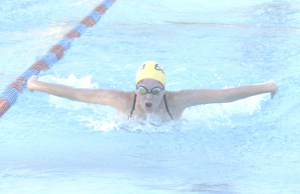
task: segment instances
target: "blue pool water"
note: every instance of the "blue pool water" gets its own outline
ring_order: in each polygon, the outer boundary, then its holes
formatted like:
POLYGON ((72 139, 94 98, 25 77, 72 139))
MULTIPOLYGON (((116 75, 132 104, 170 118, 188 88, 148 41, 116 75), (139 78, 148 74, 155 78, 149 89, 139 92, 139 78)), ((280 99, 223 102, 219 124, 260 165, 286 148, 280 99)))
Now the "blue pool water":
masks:
MULTIPOLYGON (((265 82, 274 79, 280 87, 278 93, 272 101, 268 93, 227 104, 217 104, 198 106, 187 109, 180 120, 163 123, 155 121, 130 121, 120 118, 115 110, 109 107, 75 102, 38 92, 32 93, 25 90, 16 103, 0 120, 0 193, 298 193, 300 189, 300 113, 299 109, 300 81, 299 53, 300 45, 300 2, 294 0, 214 1, 173 0, 157 1, 143 0, 118 0, 107 12, 98 23, 73 42, 72 46, 53 68, 41 74, 40 80, 77 87, 100 88, 113 88, 132 91, 135 87, 135 72, 140 64, 148 60, 155 60, 165 68, 168 90, 179 90, 185 88, 224 88, 265 82)), ((95 7, 100 2, 92 0, 63 0, 59 1, 33 0, 2 0, 0 4, 0 92, 30 66, 95 7)))

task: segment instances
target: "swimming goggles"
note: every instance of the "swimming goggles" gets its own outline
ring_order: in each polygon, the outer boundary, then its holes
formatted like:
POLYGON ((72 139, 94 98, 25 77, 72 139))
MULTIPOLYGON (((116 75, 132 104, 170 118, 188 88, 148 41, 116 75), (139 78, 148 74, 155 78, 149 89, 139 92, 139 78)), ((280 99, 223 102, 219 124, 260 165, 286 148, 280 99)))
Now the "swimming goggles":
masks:
POLYGON ((162 89, 158 87, 154 88, 149 92, 148 91, 145 87, 140 86, 140 87, 137 88, 137 91, 141 94, 145 94, 150 93, 154 95, 158 95, 162 90, 162 89))

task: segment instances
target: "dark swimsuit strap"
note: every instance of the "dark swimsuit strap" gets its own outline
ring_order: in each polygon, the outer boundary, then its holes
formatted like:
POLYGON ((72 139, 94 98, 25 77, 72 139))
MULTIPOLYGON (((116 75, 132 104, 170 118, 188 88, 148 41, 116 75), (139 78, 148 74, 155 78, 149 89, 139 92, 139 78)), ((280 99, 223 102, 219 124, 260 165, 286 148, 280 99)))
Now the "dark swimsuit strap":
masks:
POLYGON ((134 100, 134 101, 132 109, 130 113, 129 119, 130 117, 131 119, 134 109, 135 109, 136 99, 137 95, 135 93, 134 100))
MULTIPOLYGON (((129 119, 130 117, 131 119, 134 109, 135 109, 136 99, 137 95, 135 93, 134 100, 134 101, 132 109, 130 113, 129 119)), ((173 118, 170 112, 169 111, 166 99, 165 94, 164 96, 164 100, 165 106, 167 111, 170 116, 171 120, 173 120, 173 118)))
POLYGON ((170 116, 171 120, 173 120, 171 113, 169 111, 166 99, 166 96, 164 94, 164 98, 165 106, 167 111, 170 116))

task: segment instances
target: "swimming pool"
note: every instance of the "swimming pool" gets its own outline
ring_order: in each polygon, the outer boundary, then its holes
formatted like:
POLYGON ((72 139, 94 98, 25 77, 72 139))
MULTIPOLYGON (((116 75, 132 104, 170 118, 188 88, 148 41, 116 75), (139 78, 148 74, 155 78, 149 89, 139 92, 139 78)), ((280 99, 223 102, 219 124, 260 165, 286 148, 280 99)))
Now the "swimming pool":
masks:
MULTIPOLYGON (((49 70, 41 74, 40 79, 76 87, 134 89, 136 69, 146 60, 155 60, 165 68, 168 90, 179 90, 185 88, 221 88, 265 82, 275 78, 280 90, 273 100, 266 94, 227 104, 216 104, 193 107, 185 111, 181 120, 153 125, 153 121, 138 122, 120 119, 113 108, 70 101, 38 92, 24 91, 18 100, 0 120, 0 193, 179 193, 297 193, 300 189, 300 160, 299 99, 299 39, 299 1, 276 1, 264 0, 229 2, 214 0, 207 3, 189 0, 184 2, 175 0, 157 1, 119 0, 111 7, 98 24, 87 30, 79 39, 75 40, 63 58, 49 70)), ((78 1, 72 0, 53 1, 37 0, 7 1, 1 1, 0 34, 0 85, 1 91, 48 50, 69 30, 100 2, 91 0, 78 1)))

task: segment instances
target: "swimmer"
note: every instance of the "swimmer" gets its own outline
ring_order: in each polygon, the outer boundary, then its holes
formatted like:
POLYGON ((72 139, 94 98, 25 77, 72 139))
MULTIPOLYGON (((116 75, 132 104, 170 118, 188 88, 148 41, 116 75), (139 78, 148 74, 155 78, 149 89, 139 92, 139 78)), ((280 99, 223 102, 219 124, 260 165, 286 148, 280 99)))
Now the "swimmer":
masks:
POLYGON ((112 106, 121 114, 130 119, 147 119, 148 114, 156 115, 162 119, 162 121, 167 121, 180 118, 184 110, 188 107, 204 104, 219 103, 226 103, 256 95, 266 93, 270 93, 272 98, 276 95, 278 87, 276 83, 272 80, 266 83, 253 85, 241 86, 233 88, 219 89, 185 89, 177 91, 167 91, 165 88, 165 73, 162 67, 153 61, 149 61, 142 64, 137 71, 136 80, 136 89, 133 91, 123 91, 112 89, 95 89, 75 88, 63 85, 49 83, 38 80, 37 76, 31 77, 28 81, 27 86, 30 91, 34 91, 35 90, 76 101, 112 106))

